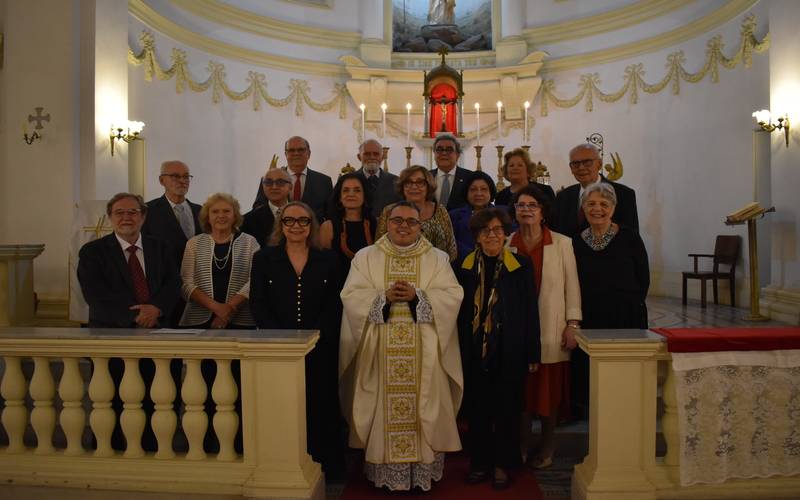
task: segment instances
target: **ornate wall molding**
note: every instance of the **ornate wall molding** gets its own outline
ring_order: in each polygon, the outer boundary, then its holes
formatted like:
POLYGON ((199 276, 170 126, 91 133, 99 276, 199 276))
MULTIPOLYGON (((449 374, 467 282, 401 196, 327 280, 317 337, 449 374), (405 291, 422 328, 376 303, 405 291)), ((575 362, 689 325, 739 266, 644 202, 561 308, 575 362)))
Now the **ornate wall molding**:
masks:
MULTIPOLYGON (((255 34, 267 38, 282 40, 303 45, 312 45, 329 48, 348 49, 356 49, 361 41, 361 34, 357 32, 346 32, 297 24, 266 16, 256 14, 221 2, 217 0, 171 0, 172 3, 182 10, 198 16, 211 22, 228 26, 238 30, 255 34)), ((307 3, 303 6, 325 7, 324 5, 316 3, 307 3)))
POLYGON ((144 76, 146 81, 152 81, 154 76, 159 80, 170 80, 175 77, 177 94, 183 93, 187 87, 193 92, 205 92, 211 90, 213 104, 219 103, 223 95, 234 101, 243 101, 251 98, 253 111, 261 110, 262 100, 272 107, 285 107, 295 103, 295 116, 303 116, 304 105, 318 112, 326 112, 338 107, 340 119, 345 119, 347 110, 346 101, 349 92, 343 84, 336 83, 333 89, 334 97, 326 102, 316 102, 309 95, 310 88, 307 80, 291 79, 289 85, 291 92, 285 98, 276 98, 268 95, 266 78, 264 74, 252 71, 247 74, 248 87, 241 91, 232 90, 227 83, 224 65, 213 61, 208 64, 210 75, 205 81, 195 81, 190 74, 185 51, 176 48, 172 49, 172 67, 163 70, 156 57, 154 36, 150 33, 144 30, 139 38, 143 48, 137 55, 129 48, 128 57, 129 63, 136 66, 144 65, 144 76))
POLYGON ((536 47, 545 44, 565 41, 597 35, 632 26, 669 13, 695 2, 695 0, 641 0, 631 5, 605 13, 535 28, 528 28, 523 30, 523 36, 531 47, 536 47))
POLYGON ((573 70, 583 67, 601 64, 630 58, 674 46, 692 39, 705 33, 727 22, 751 8, 758 0, 729 0, 727 4, 703 17, 689 23, 681 27, 650 38, 639 40, 607 49, 548 60, 544 71, 551 72, 573 70))
POLYGON ((617 102, 628 94, 630 104, 637 104, 640 91, 651 94, 659 93, 669 87, 674 95, 680 94, 681 82, 696 83, 701 81, 709 74, 713 83, 718 83, 720 65, 727 69, 733 69, 741 63, 748 69, 752 64, 752 54, 766 51, 770 47, 768 34, 762 41, 757 40, 754 34, 756 26, 756 17, 751 14, 742 21, 741 36, 738 51, 729 59, 722 51, 724 46, 721 35, 714 36, 707 42, 706 61, 703 67, 696 73, 691 73, 684 68, 685 56, 682 50, 671 53, 667 58, 667 74, 658 82, 651 84, 645 82, 644 77, 645 71, 642 63, 632 64, 626 67, 621 88, 615 92, 607 93, 599 89, 600 80, 597 73, 584 74, 580 78, 580 90, 573 98, 560 98, 556 96, 556 84, 554 79, 544 79, 536 98, 540 106, 540 116, 547 116, 549 103, 561 108, 572 108, 584 100, 584 107, 587 112, 593 111, 595 98, 607 103, 617 102))

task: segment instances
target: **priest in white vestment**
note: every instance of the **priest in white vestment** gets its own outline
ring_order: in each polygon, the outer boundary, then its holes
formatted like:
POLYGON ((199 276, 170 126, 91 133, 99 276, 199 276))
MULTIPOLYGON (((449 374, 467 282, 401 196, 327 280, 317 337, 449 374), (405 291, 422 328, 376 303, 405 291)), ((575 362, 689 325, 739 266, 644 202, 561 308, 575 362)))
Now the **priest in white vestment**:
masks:
POLYGON ((378 487, 385 486, 392 490, 408 490, 415 487, 429 491, 432 482, 442 479, 445 453, 462 449, 456 425, 456 415, 463 395, 463 379, 456 323, 463 292, 454 275, 447 254, 433 247, 420 233, 420 212, 413 204, 403 201, 393 206, 388 219, 388 233, 374 244, 359 251, 353 258, 351 269, 341 294, 344 310, 341 335, 339 369, 343 409, 350 428, 350 446, 365 449, 365 476, 378 487))

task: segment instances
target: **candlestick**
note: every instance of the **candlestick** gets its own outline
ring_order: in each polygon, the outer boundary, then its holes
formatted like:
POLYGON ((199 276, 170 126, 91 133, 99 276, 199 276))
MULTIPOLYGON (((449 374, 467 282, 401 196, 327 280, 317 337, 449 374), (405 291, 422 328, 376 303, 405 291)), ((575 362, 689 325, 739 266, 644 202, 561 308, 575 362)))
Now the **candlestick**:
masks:
POLYGON ((477 145, 474 146, 476 153, 476 171, 480 171, 482 170, 481 165, 481 153, 483 146, 477 145))
POLYGON ((386 102, 381 104, 382 116, 382 133, 381 137, 385 137, 386 133, 386 114, 387 106, 386 102))
POLYGON ((477 101, 474 106, 474 107, 476 111, 476 130, 477 132, 476 145, 480 145, 480 105, 477 101))
POLYGON ((528 142, 528 109, 530 106, 530 102, 525 100, 524 105, 524 136, 523 138, 524 142, 528 142))
POLYGON ((407 115, 407 146, 410 146, 411 140, 410 141, 411 136, 410 123, 410 114, 412 107, 411 103, 407 103, 406 105, 407 115))
POLYGON ((496 105, 497 107, 497 133, 498 141, 501 137, 502 121, 502 112, 501 112, 503 104, 501 101, 497 101, 496 105))
POLYGON ((390 148, 385 146, 381 149, 383 150, 384 164, 384 171, 387 172, 389 171, 388 160, 388 153, 390 148))
POLYGON ((503 150, 505 146, 501 145, 496 146, 498 158, 498 166, 497 170, 498 174, 498 181, 496 185, 496 190, 500 191, 505 188, 504 180, 503 155, 503 150))
POLYGON ((362 143, 365 139, 365 108, 366 108, 365 104, 362 103, 358 106, 361 111, 361 141, 362 143))
POLYGON ((411 165, 411 154, 414 148, 411 146, 407 146, 406 148, 405 146, 406 156, 406 168, 409 168, 411 165))

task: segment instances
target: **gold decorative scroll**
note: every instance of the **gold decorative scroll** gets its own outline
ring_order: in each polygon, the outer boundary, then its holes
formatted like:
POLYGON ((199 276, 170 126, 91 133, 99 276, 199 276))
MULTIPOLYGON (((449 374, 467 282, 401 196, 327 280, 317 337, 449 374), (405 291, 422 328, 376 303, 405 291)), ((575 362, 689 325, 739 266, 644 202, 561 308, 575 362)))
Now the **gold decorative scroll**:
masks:
POLYGON ((143 65, 145 80, 152 81, 154 76, 160 80, 170 80, 175 77, 176 92, 180 94, 187 88, 195 92, 205 92, 211 88, 213 104, 220 103, 223 95, 234 101, 243 101, 251 98, 253 111, 261 110, 262 101, 273 107, 286 107, 294 102, 295 116, 303 116, 305 105, 317 112, 326 112, 338 107, 340 119, 346 119, 348 91, 345 86, 339 83, 334 84, 333 91, 334 97, 326 102, 316 102, 310 95, 309 83, 305 80, 293 79, 289 83, 290 94, 283 98, 276 98, 269 95, 265 75, 251 70, 247 76, 248 87, 241 91, 234 91, 226 82, 227 76, 223 64, 212 61, 208 62, 209 77, 203 82, 194 80, 190 73, 185 51, 173 47, 171 59, 172 63, 171 68, 163 69, 157 61, 154 36, 149 32, 144 30, 139 38, 143 48, 137 55, 129 47, 128 56, 129 63, 138 66, 143 65))
POLYGON ((541 116, 547 116, 549 111, 548 105, 551 103, 560 108, 571 108, 583 101, 585 111, 593 112, 595 99, 608 103, 615 103, 627 95, 631 104, 637 104, 640 91, 651 94, 656 94, 669 87, 674 95, 680 95, 681 82, 696 83, 702 81, 708 74, 713 83, 719 82, 719 65, 731 70, 741 63, 747 68, 752 67, 752 54, 765 52, 769 47, 769 36, 760 41, 755 38, 756 18, 752 14, 744 18, 741 29, 741 38, 737 52, 729 59, 723 52, 724 45, 720 35, 715 36, 707 42, 706 61, 702 68, 696 73, 691 73, 684 68, 685 57, 683 51, 678 51, 667 56, 667 74, 658 82, 651 84, 644 81, 645 72, 642 63, 631 64, 625 68, 623 87, 616 92, 606 93, 599 89, 600 79, 597 73, 585 74, 580 77, 579 90, 578 94, 571 98, 560 98, 556 96, 556 85, 554 79, 544 79, 535 99, 539 100, 541 116))

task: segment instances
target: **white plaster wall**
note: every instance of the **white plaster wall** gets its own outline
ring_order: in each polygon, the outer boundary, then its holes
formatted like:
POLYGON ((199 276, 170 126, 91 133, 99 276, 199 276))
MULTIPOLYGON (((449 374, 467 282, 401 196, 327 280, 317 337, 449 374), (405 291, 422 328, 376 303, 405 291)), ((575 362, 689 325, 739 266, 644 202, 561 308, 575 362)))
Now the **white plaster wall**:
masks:
MULTIPOLYGON (((77 0, 39 0, 27 2, 12 0, 0 0, 0 29, 4 34, 4 62, 0 74, 0 244, 45 244, 45 252, 35 260, 35 290, 41 298, 66 297, 68 246, 71 234, 74 179, 78 161, 78 21, 77 0), (44 107, 44 114, 51 114, 51 121, 44 123, 43 139, 29 146, 22 141, 22 124, 38 105, 44 107)), ((34 130, 32 124, 28 126, 29 134, 34 130)))
MULTIPOLYGON (((783 134, 776 132, 772 134, 771 151, 772 199, 777 211, 772 218, 773 233, 772 248, 772 284, 778 288, 800 290, 800 205, 798 191, 800 187, 800 134, 794 128, 788 149, 783 141, 783 134)), ((770 8, 769 14, 772 40, 779 36, 780 43, 774 43, 770 51, 770 109, 778 113, 787 111, 795 124, 800 116, 800 62, 797 55, 800 50, 800 33, 797 28, 800 21, 800 7, 797 2, 782 0, 769 2, 770 8)))

